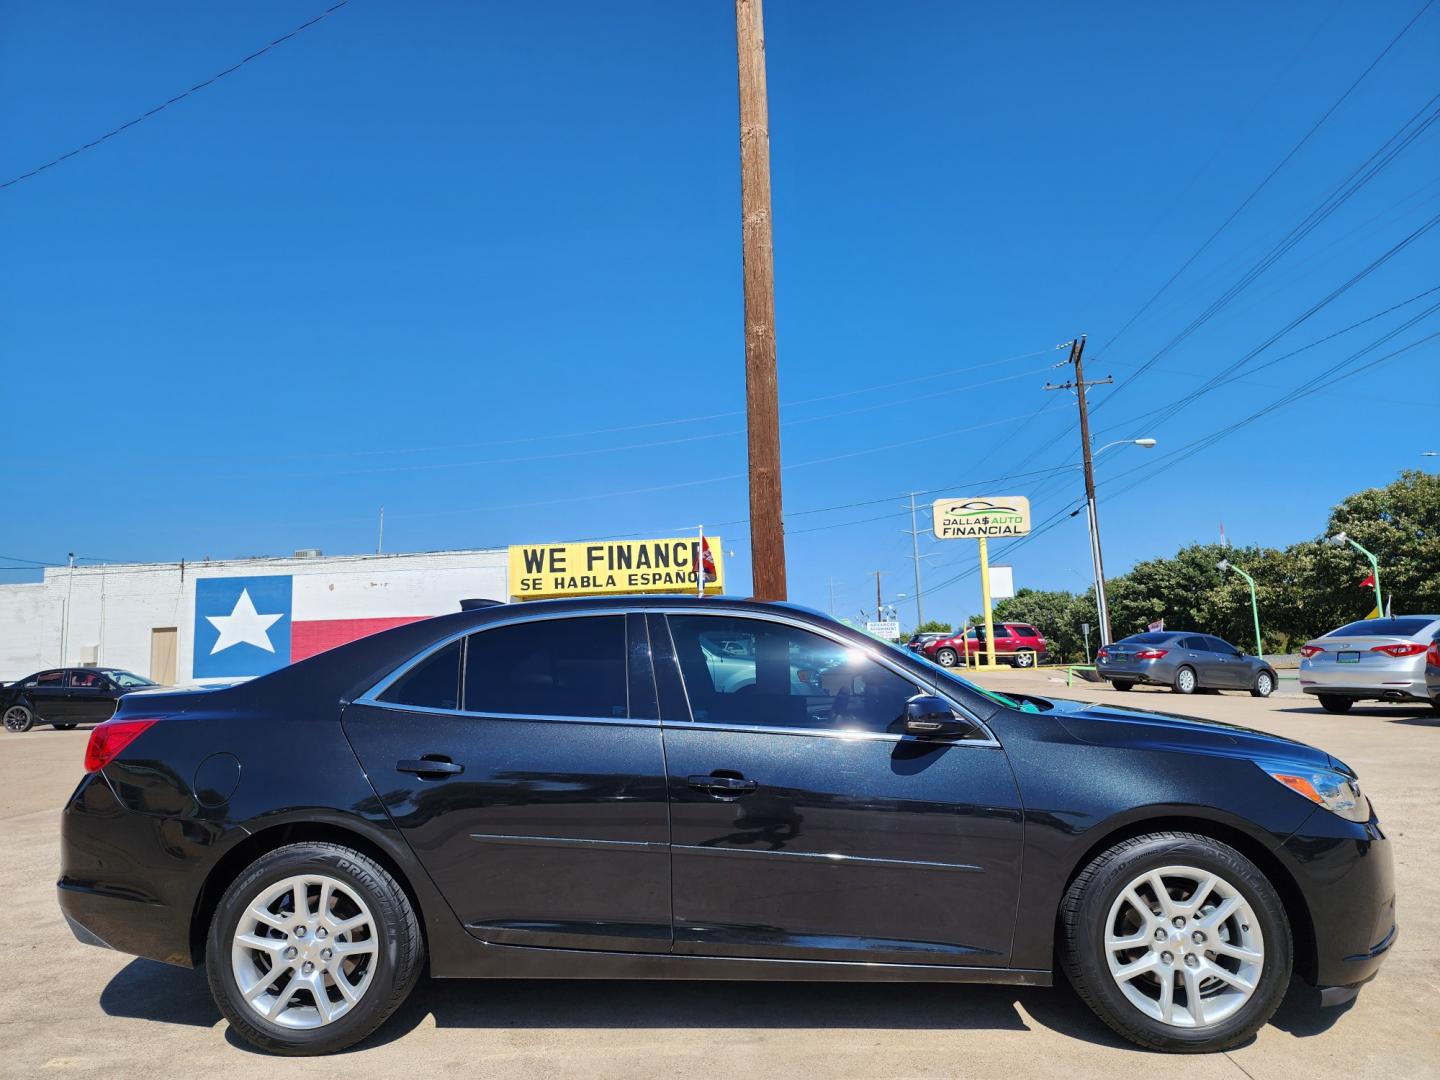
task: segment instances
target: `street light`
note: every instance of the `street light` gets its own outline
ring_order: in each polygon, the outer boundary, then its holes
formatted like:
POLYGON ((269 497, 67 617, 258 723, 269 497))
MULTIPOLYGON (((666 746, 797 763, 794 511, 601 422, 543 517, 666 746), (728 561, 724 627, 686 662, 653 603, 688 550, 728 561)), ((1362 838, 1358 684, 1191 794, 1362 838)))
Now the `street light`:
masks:
POLYGON ((1372 569, 1372 581, 1375 593, 1377 618, 1382 615, 1384 610, 1379 575, 1379 569, 1378 560, 1376 556, 1342 531, 1328 538, 1327 542, 1334 546, 1343 547, 1348 544, 1364 555, 1370 562, 1372 569))
MULTIPOLYGON (((1087 487, 1087 516, 1096 593, 1097 612, 1102 646, 1110 644, 1110 622, 1108 614, 1108 605, 1105 593, 1104 575, 1092 472, 1086 474, 1090 481, 1087 487)), ((1091 458, 1114 446, 1131 445, 1149 449, 1156 447, 1157 440, 1149 437, 1115 441, 1107 444, 1092 454, 1091 458)))
POLYGON ((1257 647, 1256 656, 1263 657, 1263 647, 1258 610, 1258 601, 1255 581, 1249 574, 1222 558, 1215 567, 1223 572, 1232 570, 1244 578, 1250 589, 1257 647))

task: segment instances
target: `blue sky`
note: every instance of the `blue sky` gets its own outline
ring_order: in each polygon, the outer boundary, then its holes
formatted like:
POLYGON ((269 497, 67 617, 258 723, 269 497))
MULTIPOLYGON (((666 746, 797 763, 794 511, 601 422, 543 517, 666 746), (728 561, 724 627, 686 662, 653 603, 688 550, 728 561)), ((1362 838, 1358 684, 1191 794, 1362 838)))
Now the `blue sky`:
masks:
MULTIPOLYGON (((385 506, 387 551, 675 533, 703 521, 733 548, 731 591, 748 590, 744 409, 733 7, 728 2, 395 5, 356 0, 293 40, 103 145, 0 192, 0 346, 4 355, 0 552, 30 560, 157 560, 375 548, 378 507, 385 506)), ((833 577, 841 615, 872 603, 877 568, 888 600, 914 593, 904 495, 1033 495, 1038 519, 1061 523, 1007 557, 1021 586, 1083 588, 1089 570, 1083 517, 1062 517, 1081 494, 1073 400, 1043 391, 1060 343, 1087 332, 1087 375, 1130 377, 1221 297, 1434 95, 1440 9, 1428 10, 1214 242, 1128 329, 1121 329, 1275 167, 1417 11, 1419 4, 772 3, 767 15, 779 355, 791 599, 824 608, 833 577)), ((1226 530, 1236 542, 1283 544, 1318 533, 1332 502, 1416 466, 1440 438, 1440 339, 1276 411, 1151 478, 1168 454, 1263 407, 1435 303, 1438 292, 1287 359, 1281 356, 1440 285, 1440 228, 1427 232, 1174 417, 1148 416, 1241 359, 1440 211, 1440 124, 1433 126, 1199 327, 1119 389, 1094 392, 1096 442, 1153 434, 1158 449, 1114 448, 1098 460, 1108 571, 1226 530)), ((324 2, 227 5, 11 2, 0 44, 0 168, 6 180, 102 134, 227 66, 323 10, 324 2)), ((923 540, 928 616, 959 619, 979 606, 973 543, 923 540)), ((1367 360, 1440 330, 1439 313, 1421 320, 1367 360)))

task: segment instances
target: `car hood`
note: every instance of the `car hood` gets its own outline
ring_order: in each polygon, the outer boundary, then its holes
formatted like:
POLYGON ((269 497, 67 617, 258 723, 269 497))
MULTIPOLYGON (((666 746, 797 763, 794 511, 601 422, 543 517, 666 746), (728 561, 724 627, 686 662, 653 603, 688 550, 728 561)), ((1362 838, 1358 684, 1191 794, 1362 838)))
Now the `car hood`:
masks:
POLYGON ((1124 707, 1051 698, 1053 707, 1049 714, 1074 738, 1087 744, 1227 756, 1255 760, 1279 761, 1309 766, 1349 769, 1322 750, 1297 741, 1248 728, 1216 721, 1124 707))

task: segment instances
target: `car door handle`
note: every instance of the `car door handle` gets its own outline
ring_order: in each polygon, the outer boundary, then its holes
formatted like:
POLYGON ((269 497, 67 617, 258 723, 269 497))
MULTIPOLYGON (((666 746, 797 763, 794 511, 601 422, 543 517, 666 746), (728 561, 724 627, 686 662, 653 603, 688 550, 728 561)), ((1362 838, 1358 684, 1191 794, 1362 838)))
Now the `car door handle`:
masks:
POLYGON ((423 778, 436 778, 463 773, 464 765, 455 763, 442 755, 427 755, 417 759, 400 759, 396 764, 397 771, 415 774, 423 778))
POLYGON ((688 787, 706 792, 717 797, 736 797, 753 792, 758 789, 758 781, 737 776, 707 775, 693 775, 687 778, 688 787))

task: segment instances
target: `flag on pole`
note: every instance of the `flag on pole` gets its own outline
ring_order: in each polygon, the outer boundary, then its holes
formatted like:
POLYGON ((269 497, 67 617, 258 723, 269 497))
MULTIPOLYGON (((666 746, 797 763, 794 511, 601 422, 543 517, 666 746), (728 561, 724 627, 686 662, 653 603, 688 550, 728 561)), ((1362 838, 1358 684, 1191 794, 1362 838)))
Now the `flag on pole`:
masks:
POLYGON ((697 583, 697 596, 703 597, 706 584, 717 580, 717 573, 715 563, 707 540, 701 526, 699 532, 699 542, 695 550, 692 569, 695 574, 697 583))
POLYGON ((1147 629, 1151 632, 1160 632, 1164 630, 1165 626, 1163 617, 1158 620, 1151 622, 1147 625, 1147 629))
POLYGON ((1368 575, 1359 583, 1358 587, 1364 589, 1373 588, 1375 584, 1375 578, 1373 574, 1368 575))

